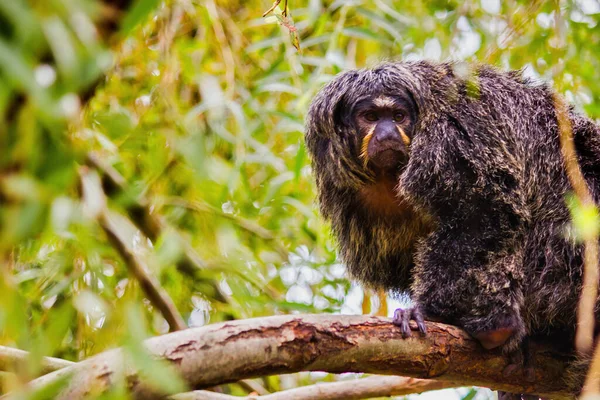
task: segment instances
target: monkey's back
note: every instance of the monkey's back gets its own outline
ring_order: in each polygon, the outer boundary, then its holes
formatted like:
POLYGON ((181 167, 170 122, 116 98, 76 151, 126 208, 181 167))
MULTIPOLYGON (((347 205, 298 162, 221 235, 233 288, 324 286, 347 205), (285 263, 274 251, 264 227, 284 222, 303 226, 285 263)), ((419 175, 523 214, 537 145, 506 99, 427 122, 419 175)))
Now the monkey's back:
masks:
MULTIPOLYGON (((525 283, 523 316, 530 332, 574 331, 576 324, 576 311, 581 289, 583 262, 583 247, 577 240, 571 226, 571 216, 566 205, 571 189, 562 155, 553 92, 546 85, 520 79, 517 75, 496 72, 492 70, 488 76, 482 76, 482 96, 498 108, 488 110, 487 115, 500 115, 498 123, 504 136, 515 135, 515 143, 506 138, 507 146, 512 147, 515 155, 522 193, 528 217, 527 223, 523 225, 522 264, 525 283), (509 79, 498 79, 498 75, 503 75, 509 79)), ((593 121, 571 109, 568 114, 579 162, 593 197, 597 203, 600 199, 600 129, 593 121)))

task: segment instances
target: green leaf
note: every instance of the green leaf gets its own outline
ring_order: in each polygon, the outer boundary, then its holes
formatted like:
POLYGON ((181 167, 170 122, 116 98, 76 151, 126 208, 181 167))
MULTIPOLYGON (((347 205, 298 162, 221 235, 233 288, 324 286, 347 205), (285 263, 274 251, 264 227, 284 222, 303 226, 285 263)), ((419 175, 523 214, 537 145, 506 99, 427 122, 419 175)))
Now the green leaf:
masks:
POLYGON ((464 396, 463 395, 462 400, 470 400, 474 399, 478 392, 475 388, 471 388, 468 393, 464 396))
POLYGON ((148 385, 166 394, 171 394, 180 393, 187 390, 185 382, 181 377, 166 361, 155 358, 149 354, 143 345, 141 339, 148 335, 147 329, 143 314, 140 308, 133 305, 129 305, 126 310, 127 322, 129 328, 124 348, 125 357, 132 363, 135 368, 139 370, 140 378, 148 385))
POLYGON ((600 216, 597 207, 593 204, 582 204, 578 198, 572 194, 567 197, 567 205, 571 213, 572 223, 575 233, 576 238, 583 241, 598 238, 598 234, 600 233, 600 216))
POLYGON ((150 12, 157 8, 160 3, 160 0, 137 0, 125 17, 122 22, 121 27, 120 34, 124 37, 128 35, 135 27, 146 19, 150 12))

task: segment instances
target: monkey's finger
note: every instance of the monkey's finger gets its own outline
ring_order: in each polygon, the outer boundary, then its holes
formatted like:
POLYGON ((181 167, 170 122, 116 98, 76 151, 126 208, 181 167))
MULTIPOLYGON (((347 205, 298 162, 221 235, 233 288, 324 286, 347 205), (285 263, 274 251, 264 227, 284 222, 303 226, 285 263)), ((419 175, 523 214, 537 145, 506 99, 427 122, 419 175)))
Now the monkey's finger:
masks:
POLYGON ((403 317, 401 317, 403 309, 399 308, 394 311, 393 320, 393 324, 397 326, 400 326, 402 318, 403 317))
POLYGON ((396 326, 400 327, 401 333, 403 338, 407 338, 411 336, 411 331, 409 322, 410 320, 410 310, 405 310, 401 308, 397 308, 394 313, 393 322, 396 326))
POLYGON ((412 336, 411 328, 410 327, 411 311, 412 310, 408 309, 406 310, 402 310, 402 317, 401 330, 404 338, 407 338, 412 336))
POLYGON ((411 309, 411 318, 416 321, 419 330, 422 335, 426 335, 427 331, 423 315, 419 308, 417 307, 416 307, 411 309))
POLYGON ((410 326, 411 313, 410 309, 408 310, 402 310, 402 318, 401 329, 403 337, 403 338, 407 338, 412 336, 412 334, 410 326))

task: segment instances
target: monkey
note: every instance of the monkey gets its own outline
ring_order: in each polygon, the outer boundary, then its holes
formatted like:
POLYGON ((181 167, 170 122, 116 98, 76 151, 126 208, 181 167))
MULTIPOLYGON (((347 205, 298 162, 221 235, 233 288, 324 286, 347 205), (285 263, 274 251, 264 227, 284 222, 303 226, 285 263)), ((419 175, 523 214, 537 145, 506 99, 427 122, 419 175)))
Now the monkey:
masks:
MULTIPOLYGON (((485 349, 499 348, 509 354, 523 348, 529 336, 559 332, 575 333, 577 300, 582 286, 583 249, 570 225, 570 213, 564 200, 571 190, 561 152, 553 89, 546 83, 524 77, 523 71, 501 71, 489 65, 448 62, 387 62, 372 68, 342 72, 320 90, 310 105, 305 124, 305 141, 316 182, 320 212, 330 224, 350 276, 368 287, 409 294, 414 307, 395 310, 393 321, 405 337, 411 336, 410 320, 415 320, 422 335, 426 333, 424 318, 460 326, 478 340, 485 349)), ((590 119, 570 107, 568 114, 579 163, 595 202, 600 195, 600 128, 590 119)))

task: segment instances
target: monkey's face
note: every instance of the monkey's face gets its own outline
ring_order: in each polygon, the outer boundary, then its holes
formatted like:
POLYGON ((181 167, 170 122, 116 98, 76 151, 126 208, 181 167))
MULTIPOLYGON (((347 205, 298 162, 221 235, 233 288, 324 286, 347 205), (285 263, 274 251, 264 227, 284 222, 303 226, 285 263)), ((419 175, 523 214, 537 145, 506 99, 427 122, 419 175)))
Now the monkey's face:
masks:
POLYGON ((359 156, 364 165, 385 172, 396 172, 408 162, 409 151, 416 114, 415 108, 409 97, 380 95, 375 97, 360 101, 356 106, 353 113, 356 125, 358 129, 361 142, 359 156))

